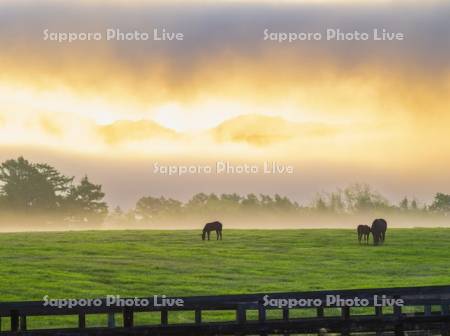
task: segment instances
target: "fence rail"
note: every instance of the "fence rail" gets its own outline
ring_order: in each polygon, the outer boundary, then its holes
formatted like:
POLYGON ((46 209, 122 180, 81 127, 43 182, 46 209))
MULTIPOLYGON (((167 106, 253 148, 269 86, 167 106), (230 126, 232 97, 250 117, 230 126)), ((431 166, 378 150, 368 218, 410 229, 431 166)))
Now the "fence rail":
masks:
POLYGON ((22 302, 0 302, 0 319, 7 319, 8 330, 0 331, 0 335, 172 335, 194 336, 209 335, 253 335, 313 333, 326 332, 340 333, 346 335, 355 332, 375 332, 379 334, 386 332, 393 332, 397 335, 403 335, 405 331, 422 330, 432 330, 448 336, 450 323, 450 286, 430 286, 426 287, 390 288, 320 291, 234 295, 183 297, 183 306, 162 307, 153 305, 153 297, 146 298, 150 304, 143 306, 120 307, 108 305, 106 299, 102 299, 98 306, 63 308, 44 306, 44 301, 22 302), (30 330, 27 326, 27 317, 73 315, 78 317, 78 325, 72 328, 37 330, 30 330), (267 294, 272 299, 319 300, 322 304, 312 307, 268 307, 264 298, 267 294), (338 297, 342 300, 365 299, 367 304, 362 313, 353 307, 346 306, 326 305, 328 296, 338 297), (204 311, 235 311, 235 317, 232 321, 220 322, 208 322, 203 319, 204 311), (136 325, 134 317, 137 312, 159 312, 160 316, 159 323, 154 325, 136 325), (169 314, 177 311, 192 311, 194 317, 192 323, 170 323, 169 314), (107 327, 89 327, 86 322, 86 316, 92 314, 105 314, 108 318, 107 327), (403 299, 403 306, 395 306, 388 310, 376 304, 375 297, 389 299, 403 299), (291 313, 300 309, 314 310, 313 316, 294 318, 291 313), (280 310, 280 317, 273 319, 268 317, 268 311, 280 310), (248 319, 248 311, 253 311, 256 319, 248 319), (118 314, 122 317, 120 326, 115 322, 118 314), (328 308, 333 308, 333 314, 329 314, 328 308))

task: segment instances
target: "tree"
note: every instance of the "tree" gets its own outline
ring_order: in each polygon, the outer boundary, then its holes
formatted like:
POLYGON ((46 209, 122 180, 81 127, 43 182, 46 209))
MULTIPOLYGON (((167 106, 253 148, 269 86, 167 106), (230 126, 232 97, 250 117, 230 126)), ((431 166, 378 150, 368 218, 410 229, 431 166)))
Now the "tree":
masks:
POLYGON ((386 208, 390 207, 388 201, 381 195, 377 192, 372 190, 369 185, 365 184, 355 184, 346 188, 344 191, 346 198, 347 207, 350 212, 356 212, 386 208))
POLYGON ((163 197, 153 197, 149 196, 147 197, 143 197, 139 199, 136 205, 136 214, 144 218, 152 218, 163 215, 172 215, 180 213, 182 206, 182 202, 172 199, 167 199, 163 197))
POLYGON ((257 209, 261 205, 259 200, 257 196, 255 194, 251 193, 250 193, 243 199, 241 203, 244 208, 249 210, 253 210, 257 209))
POLYGON ((124 215, 124 213, 120 206, 116 206, 114 209, 113 215, 120 217, 124 215))
POLYGON ((322 196, 318 195, 315 201, 313 206, 316 210, 320 212, 324 212, 328 210, 327 207, 327 205, 322 196))
POLYGON ((102 191, 102 186, 91 183, 86 175, 84 176, 78 186, 73 186, 67 199, 67 208, 69 211, 69 216, 75 219, 86 221, 93 221, 95 222, 103 220, 107 214, 108 210, 107 204, 101 200, 106 196, 102 191))
POLYGON ((46 164, 34 164, 20 156, 18 159, 7 160, 0 165, 0 193, 3 205, 14 211, 19 211, 24 214, 32 212, 56 210, 61 207, 63 199, 69 192, 73 177, 67 177, 63 175, 54 168, 46 164))
POLYGON ((406 197, 400 202, 399 206, 401 210, 408 210, 409 206, 409 201, 407 197, 406 197))
POLYGON ((242 197, 239 195, 235 193, 231 194, 222 194, 220 197, 220 202, 222 210, 229 213, 236 213, 239 209, 241 205, 242 197))
POLYGON ((430 210, 438 212, 442 212, 446 214, 450 212, 450 194, 438 193, 435 196, 434 200, 430 207, 430 210))
POLYGON ((266 210, 270 210, 274 208, 275 204, 275 200, 272 197, 268 195, 261 194, 259 195, 260 199, 260 204, 262 208, 266 210))
POLYGON ((197 193, 187 202, 186 207, 186 211, 192 213, 198 214, 209 215, 214 212, 221 210, 222 203, 220 198, 216 194, 212 193, 208 195, 204 193, 197 193))
POLYGON ((336 213, 340 213, 345 212, 346 208, 345 202, 344 202, 343 198, 343 193, 341 189, 339 189, 335 192, 333 192, 328 196, 329 202, 329 208, 336 213))
POLYGON ((187 206, 194 209, 199 208, 205 207, 208 201, 208 195, 204 193, 197 193, 188 201, 187 206))
POLYGON ((298 204, 294 202, 293 202, 288 198, 284 196, 284 197, 281 196, 277 194, 275 194, 274 201, 274 205, 276 209, 281 211, 284 212, 296 210, 298 208, 298 204))

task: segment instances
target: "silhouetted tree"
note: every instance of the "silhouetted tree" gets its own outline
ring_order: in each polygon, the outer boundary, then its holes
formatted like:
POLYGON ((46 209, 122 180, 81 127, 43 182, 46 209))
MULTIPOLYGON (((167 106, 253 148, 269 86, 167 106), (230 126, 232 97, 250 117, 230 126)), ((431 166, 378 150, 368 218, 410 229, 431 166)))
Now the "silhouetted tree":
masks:
POLYGON ((274 208, 283 212, 287 212, 296 210, 298 208, 298 204, 294 202, 292 202, 289 198, 280 196, 281 195, 276 194, 274 198, 274 208))
POLYGON ((239 195, 235 193, 231 194, 222 194, 220 197, 220 203, 221 205, 223 210, 227 212, 237 212, 239 209, 241 205, 242 197, 239 195))
POLYGON ((105 195, 102 191, 101 185, 97 185, 90 182, 87 176, 84 176, 78 186, 73 186, 70 191, 67 201, 67 206, 70 216, 74 219, 91 222, 91 221, 96 222, 103 220, 107 214, 108 208, 106 203, 102 201, 105 195))
POLYGON ((336 192, 332 192, 329 196, 329 208, 333 211, 337 213, 345 212, 346 210, 346 206, 342 190, 338 189, 336 192))
POLYGON ((137 215, 148 219, 163 215, 172 215, 179 214, 181 210, 182 204, 181 202, 173 199, 167 199, 163 197, 153 197, 149 196, 147 197, 143 197, 138 200, 136 207, 136 213, 137 215))
MULTIPOLYGON (((193 196, 187 203, 184 210, 188 213, 199 214, 207 215, 215 213, 220 210, 223 210, 224 203, 220 197, 213 193, 209 194, 202 193, 198 193, 193 196)), ((232 203, 231 199, 229 203, 232 203)))
POLYGON ((114 209, 114 210, 113 214, 117 216, 122 216, 123 214, 123 212, 120 206, 116 206, 114 209))
POLYGON ((323 198, 319 195, 314 202, 314 206, 313 204, 314 209, 320 212, 324 212, 328 210, 327 205, 323 198))
POLYGON ((67 177, 63 175, 54 168, 46 164, 34 164, 20 156, 18 159, 7 160, 0 165, 0 192, 2 199, 2 204, 10 210, 19 211, 23 214, 39 211, 47 211, 60 209, 65 198, 69 192, 73 177, 67 177))
POLYGON ((400 209, 404 210, 408 210, 409 208, 409 201, 407 197, 405 197, 400 203, 399 205, 400 209))
POLYGON ((344 193, 346 197, 347 208, 350 212, 354 212, 388 208, 389 204, 387 200, 377 192, 372 190, 369 185, 365 184, 354 184, 344 190, 344 193))
POLYGON ((200 208, 205 207, 208 201, 208 195, 204 193, 197 193, 188 201, 187 206, 190 208, 200 208))
POLYGON ((243 199, 241 203, 244 209, 250 210, 254 210, 258 208, 260 206, 260 202, 258 198, 255 194, 251 193, 250 193, 243 199))
POLYGON ((450 213, 450 194, 438 193, 435 196, 434 200, 430 207, 430 210, 440 212, 442 212, 446 214, 450 213))

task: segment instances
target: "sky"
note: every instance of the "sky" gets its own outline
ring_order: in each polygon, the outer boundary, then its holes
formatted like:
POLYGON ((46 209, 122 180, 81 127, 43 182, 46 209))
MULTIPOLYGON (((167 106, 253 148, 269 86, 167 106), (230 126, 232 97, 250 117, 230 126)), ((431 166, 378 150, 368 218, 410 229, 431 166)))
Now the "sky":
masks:
POLYGON ((142 195, 165 195, 184 199, 197 192, 277 192, 305 202, 318 191, 329 190, 356 182, 369 183, 395 201, 406 195, 428 202, 437 191, 448 192, 450 188, 450 142, 447 137, 450 121, 450 4, 446 1, 213 1, 16 1, 0 1, 0 160, 23 155, 33 160, 50 162, 69 175, 81 176, 87 174, 103 185, 110 203, 130 206, 142 195), (262 165, 265 161, 294 166, 294 174, 242 174, 166 176, 152 172, 155 163, 171 165, 213 165, 218 161, 262 165), (325 34, 328 28, 345 32, 365 32, 371 35, 374 29, 405 34, 403 41, 338 41, 332 40, 283 42, 264 40, 264 32, 308 32, 325 34), (183 33, 183 41, 131 41, 101 40, 62 42, 44 39, 44 33, 104 33, 108 28, 128 32, 136 30, 153 35, 153 30, 183 33))

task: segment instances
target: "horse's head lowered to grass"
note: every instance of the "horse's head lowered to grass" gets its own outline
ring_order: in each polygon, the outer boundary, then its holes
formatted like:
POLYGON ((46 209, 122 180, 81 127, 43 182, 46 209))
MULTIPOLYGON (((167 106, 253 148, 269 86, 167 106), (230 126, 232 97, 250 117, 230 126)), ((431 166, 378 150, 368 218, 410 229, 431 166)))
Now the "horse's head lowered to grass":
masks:
POLYGON ((222 239, 222 225, 220 222, 216 221, 213 222, 205 224, 201 235, 203 240, 207 239, 210 240, 210 233, 213 231, 215 231, 217 236, 217 240, 222 239))
POLYGON ((387 224, 386 220, 379 218, 373 221, 371 228, 371 232, 373 236, 373 239, 374 245, 378 245, 385 242, 385 235, 387 228, 387 224))

